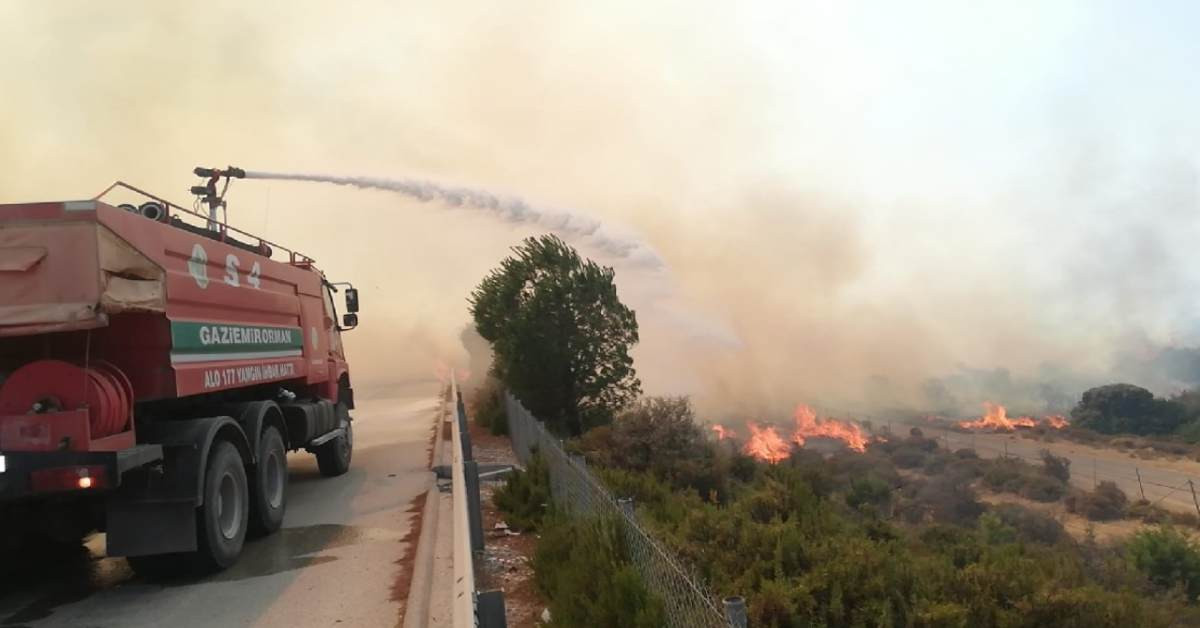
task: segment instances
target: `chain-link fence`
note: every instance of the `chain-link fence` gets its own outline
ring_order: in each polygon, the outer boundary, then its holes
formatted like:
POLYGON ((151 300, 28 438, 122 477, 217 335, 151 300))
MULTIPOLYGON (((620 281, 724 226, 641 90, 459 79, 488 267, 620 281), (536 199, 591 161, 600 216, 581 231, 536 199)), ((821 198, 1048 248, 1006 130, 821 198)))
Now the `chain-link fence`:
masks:
POLYGON ((548 467, 552 497, 556 505, 575 516, 600 519, 611 518, 621 523, 632 562, 649 588, 663 600, 667 617, 667 625, 673 628, 729 628, 718 601, 697 577, 688 570, 641 526, 631 503, 614 497, 588 469, 582 457, 572 456, 565 451, 560 440, 555 437, 510 394, 505 400, 509 432, 515 455, 524 464, 528 463, 534 449, 540 452, 548 467))

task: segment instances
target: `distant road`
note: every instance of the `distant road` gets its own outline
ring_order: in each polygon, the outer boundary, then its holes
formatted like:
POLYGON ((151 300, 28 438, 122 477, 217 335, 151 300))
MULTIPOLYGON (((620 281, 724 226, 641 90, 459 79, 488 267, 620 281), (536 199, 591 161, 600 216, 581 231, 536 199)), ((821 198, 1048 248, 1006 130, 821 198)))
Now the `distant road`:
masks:
POLYGON ((405 541, 413 515, 408 512, 411 502, 433 485, 426 458, 438 401, 438 382, 408 383, 361 397, 354 418, 355 451, 351 470, 344 476, 326 479, 318 473, 314 456, 304 453, 289 455, 290 483, 289 503, 283 530, 265 539, 248 541, 240 562, 228 571, 206 578, 150 583, 133 574, 124 559, 105 557, 103 534, 88 539, 87 548, 68 556, 47 557, 46 563, 22 568, 20 580, 0 581, 0 626, 139 628, 168 628, 262 626, 298 627, 307 626, 397 626, 402 595, 392 589, 405 580, 397 561, 414 549, 405 541))
POLYGON ((1015 456, 1040 464, 1040 451, 1046 449, 1071 460, 1071 482, 1078 487, 1091 490, 1096 482, 1108 480, 1116 483, 1133 501, 1141 498, 1138 479, 1140 473, 1146 499, 1168 509, 1193 513, 1198 512, 1187 480, 1195 482, 1197 491, 1200 491, 1200 463, 1182 460, 1144 460, 1120 451, 1094 448, 1064 440, 1046 442, 1023 437, 1019 433, 1005 434, 979 432, 975 433, 962 433, 924 423, 905 423, 892 421, 892 432, 906 434, 911 427, 920 428, 927 437, 936 437, 951 449, 974 448, 981 457, 1015 456))

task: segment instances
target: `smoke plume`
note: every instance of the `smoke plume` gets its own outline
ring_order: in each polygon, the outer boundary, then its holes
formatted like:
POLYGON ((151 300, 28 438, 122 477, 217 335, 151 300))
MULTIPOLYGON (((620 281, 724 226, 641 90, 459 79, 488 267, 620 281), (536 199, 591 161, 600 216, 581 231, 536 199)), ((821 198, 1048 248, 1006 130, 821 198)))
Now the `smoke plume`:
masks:
POLYGON ((317 182, 368 189, 391 191, 422 202, 436 202, 450 207, 483 210, 498 218, 509 222, 536 225, 569 239, 583 242, 613 259, 629 262, 633 265, 654 270, 664 269, 665 265, 658 253, 646 243, 633 237, 618 235, 601 222, 573 211, 555 210, 534 206, 519 198, 505 198, 477 188, 444 186, 430 181, 407 179, 247 171, 246 178, 317 182))
POLYGON ((232 224, 315 257, 330 280, 354 281, 364 302, 360 328, 344 336, 355 380, 395 381, 431 374, 437 359, 462 367, 468 358, 458 333, 470 322, 465 296, 523 237, 553 230, 616 270, 619 296, 638 313, 641 340, 633 355, 647 393, 692 394, 706 418, 783 419, 802 401, 836 417, 898 407, 972 416, 988 399, 1030 415, 1070 407, 1081 389, 1119 379, 1169 393, 1178 382, 1200 383, 1200 362, 1183 348, 1200 346, 1199 169, 1200 94, 1193 77, 1198 41, 1177 29, 1198 19, 1195 3, 1176 3, 1149 14, 1119 4, 1041 3, 1036 18, 1010 3, 856 7, 854 3, 530 2, 503 6, 369 0, 348 11, 327 2, 105 3, 0 1, 0 38, 8 47, 4 86, 19 97, 0 99, 0 202, 87 198, 118 178, 170 198, 183 195, 198 163, 266 164, 283 173, 404 173, 402 181, 328 176, 320 180, 396 193, 352 193, 336 185, 301 185, 265 179, 237 183, 229 196, 232 224), (587 210, 587 217, 489 193, 426 182, 463 182, 587 210), (428 203, 471 211, 419 211, 428 203), (164 32, 187 46, 161 45, 164 32))

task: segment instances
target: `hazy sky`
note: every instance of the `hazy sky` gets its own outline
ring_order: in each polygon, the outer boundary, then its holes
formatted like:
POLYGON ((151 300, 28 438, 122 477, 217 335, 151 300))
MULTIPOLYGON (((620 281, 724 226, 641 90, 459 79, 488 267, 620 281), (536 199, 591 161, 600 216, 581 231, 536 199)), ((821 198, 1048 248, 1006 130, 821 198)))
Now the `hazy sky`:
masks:
MULTIPOLYGON (((966 366, 1032 373, 1053 363, 1101 380, 1129 353, 1200 342, 1197 320, 1200 130, 1200 7, 1190 2, 804 3, 497 3, 472 7, 388 2, 14 2, 0 3, 0 202, 88 197, 118 177, 185 202, 194 165, 232 163, 249 169, 423 178, 478 187, 586 213, 645 238, 668 262, 668 275, 652 277, 617 265, 622 294, 639 310, 644 341, 636 356, 650 392, 691 391, 723 408, 759 398, 764 406, 814 399, 849 403, 889 387, 901 398, 925 380, 966 366)), ((315 256, 332 280, 353 280, 363 288, 363 325, 346 339, 358 378, 430 373, 437 362, 464 362, 458 334, 467 321, 465 295, 509 247, 534 231, 464 211, 445 211, 386 194, 290 182, 241 181, 231 188, 231 221, 315 256)))

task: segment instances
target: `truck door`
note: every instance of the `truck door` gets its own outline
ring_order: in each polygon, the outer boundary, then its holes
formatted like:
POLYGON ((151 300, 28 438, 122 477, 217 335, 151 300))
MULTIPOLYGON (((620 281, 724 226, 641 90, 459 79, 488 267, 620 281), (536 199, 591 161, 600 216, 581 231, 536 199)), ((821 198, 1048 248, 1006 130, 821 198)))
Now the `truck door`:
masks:
POLYGON ((329 363, 331 377, 335 377, 339 370, 336 362, 345 361, 340 336, 340 329, 338 325, 338 313, 332 295, 332 288, 326 284, 324 288, 324 323, 328 339, 328 353, 326 358, 329 363))

